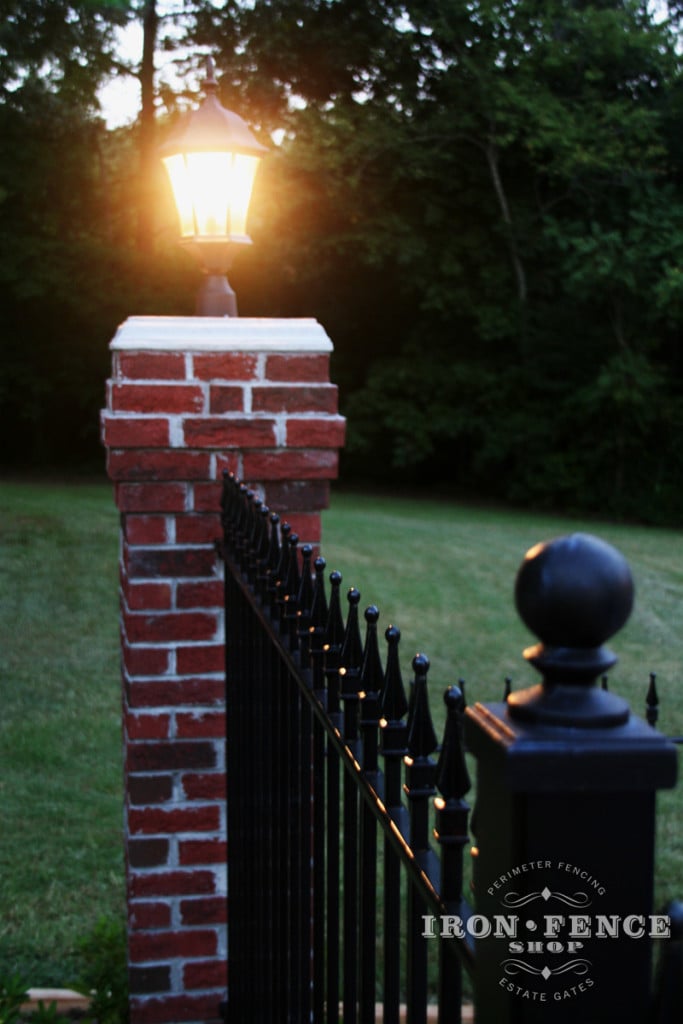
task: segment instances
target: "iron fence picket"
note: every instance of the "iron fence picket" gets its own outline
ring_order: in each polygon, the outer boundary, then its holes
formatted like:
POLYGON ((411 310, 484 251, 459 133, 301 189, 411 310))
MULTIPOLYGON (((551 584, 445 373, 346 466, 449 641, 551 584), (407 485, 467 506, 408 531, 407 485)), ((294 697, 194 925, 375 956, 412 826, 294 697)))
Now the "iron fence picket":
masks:
MULTIPOLYGON (((319 719, 313 715, 313 771, 312 794, 313 826, 313 919, 312 950, 325 948, 326 846, 326 823, 325 802, 326 768, 325 733, 319 719)), ((311 676, 311 687, 314 697, 323 709, 327 707, 327 693, 325 687, 324 658, 324 640, 329 611, 325 591, 324 577, 325 559, 319 556, 314 563, 315 583, 310 596, 310 613, 302 637, 307 650, 311 676)), ((312 965, 313 979, 313 1020, 323 1022, 325 1017, 325 957, 314 956, 312 965)))
MULTIPOLYGON (((375 1024, 377 873, 377 835, 376 820, 370 807, 365 801, 361 807, 359 844, 360 856, 360 882, 359 905, 360 926, 358 951, 359 971, 359 1005, 361 1024, 375 1024)), ((383 683, 383 674, 377 644, 377 621, 380 614, 374 605, 365 610, 367 629, 360 676, 359 711, 359 725, 361 737, 361 771, 368 784, 374 788, 378 797, 382 796, 378 760, 379 697, 383 683)))
POLYGON ((332 735, 341 735, 343 726, 339 694, 339 661, 344 630, 340 600, 341 574, 333 571, 330 575, 331 590, 323 646, 323 669, 326 686, 326 702, 325 709, 329 727, 326 731, 326 885, 326 1015, 328 1024, 338 1024, 338 1007, 340 999, 340 929, 341 925, 340 884, 341 860, 340 856, 341 816, 340 792, 341 782, 341 760, 336 744, 332 742, 332 735))

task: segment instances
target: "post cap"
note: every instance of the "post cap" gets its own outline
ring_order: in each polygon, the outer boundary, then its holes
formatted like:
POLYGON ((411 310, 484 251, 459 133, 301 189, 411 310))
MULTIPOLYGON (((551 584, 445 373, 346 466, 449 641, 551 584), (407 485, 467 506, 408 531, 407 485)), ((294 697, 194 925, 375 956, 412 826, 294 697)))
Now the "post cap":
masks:
POLYGON ((629 565, 621 553, 603 540, 588 534, 576 533, 533 546, 527 553, 517 575, 515 586, 516 606, 522 620, 541 642, 525 651, 523 656, 543 674, 543 686, 510 694, 507 701, 511 716, 522 719, 573 726, 602 727, 621 724, 630 717, 627 702, 594 686, 597 677, 615 664, 618 659, 603 643, 623 627, 633 608, 634 587, 629 565))

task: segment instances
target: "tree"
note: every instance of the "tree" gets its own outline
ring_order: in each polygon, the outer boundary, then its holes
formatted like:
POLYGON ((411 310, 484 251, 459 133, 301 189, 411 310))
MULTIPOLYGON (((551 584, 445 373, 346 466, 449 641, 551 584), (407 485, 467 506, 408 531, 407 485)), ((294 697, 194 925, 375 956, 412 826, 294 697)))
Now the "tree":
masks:
POLYGON ((154 62, 159 21, 155 0, 144 0, 141 13, 143 28, 143 47, 139 75, 141 86, 141 103, 139 125, 140 192, 138 206, 138 247, 141 252, 149 254, 154 248, 155 220, 153 214, 155 206, 154 201, 155 171, 157 171, 155 101, 154 62))
MULTIPOLYGON (((318 315, 336 342, 335 372, 351 422, 348 464, 393 465, 395 470, 446 477, 458 487, 499 497, 660 516, 680 507, 683 475, 676 452, 683 450, 679 338, 683 291, 683 149, 679 141, 683 94, 674 30, 681 12, 672 2, 670 21, 657 23, 641 0, 476 0, 459 4, 438 0, 253 0, 192 0, 175 19, 187 45, 218 57, 224 103, 244 115, 263 140, 279 138, 257 181, 250 231, 256 244, 237 261, 232 276, 244 315, 318 315)), ((103 306, 182 311, 184 298, 165 296, 159 281, 175 282, 184 257, 172 255, 150 214, 160 192, 154 140, 157 119, 172 122, 179 99, 154 83, 154 50, 173 46, 155 2, 30 1, 30 24, 20 4, 6 3, 5 49, 13 55, 0 72, 0 119, 6 141, 0 185, 7 255, 0 260, 0 289, 20 335, 39 334, 37 295, 44 303, 45 321, 105 335, 103 306), (143 60, 130 69, 143 80, 143 111, 135 130, 106 134, 95 118, 95 84, 112 67, 112 26, 136 16, 146 24, 143 60), (47 125, 44 133, 25 139, 25 110, 47 125), (46 89, 36 72, 46 69, 55 88, 46 89), (24 268, 39 253, 39 270, 28 276, 24 268), (50 29, 51 8, 61 11, 60 24, 50 29), (140 207, 136 223, 130 212, 134 194, 140 207), (71 284, 84 281, 77 302, 71 284)), ((27 361, 21 344, 14 362, 27 361)))
MULTIPOLYGON (((476 0, 467 6, 415 0, 400 6, 380 1, 361 8, 342 2, 262 0, 245 9, 229 8, 231 45, 236 35, 245 52, 223 59, 245 97, 257 106, 262 80, 271 83, 263 117, 286 131, 278 168, 291 177, 289 201, 275 223, 280 265, 292 264, 292 252, 305 259, 292 271, 329 314, 351 387, 369 381, 350 402, 352 440, 369 452, 391 443, 397 464, 445 471, 464 484, 519 498, 575 500, 623 510, 648 480, 647 466, 632 454, 666 435, 678 422, 680 387, 662 371, 677 345, 678 318, 661 303, 677 291, 680 237, 680 195, 667 118, 679 79, 678 59, 669 25, 655 23, 645 4, 633 0, 565 3, 558 0, 476 0), (378 326, 377 308, 331 307, 325 293, 363 296, 365 278, 387 282, 374 296, 391 293, 399 315, 378 326), (599 404, 610 411, 610 426, 594 443, 599 404), (460 453, 459 467, 446 459, 455 446, 460 453)), ((681 473, 670 456, 662 473, 681 473)))
POLYGON ((98 412, 109 367, 107 344, 119 322, 132 311, 181 311, 184 290, 170 258, 149 266, 135 255, 131 180, 124 167, 130 158, 129 133, 109 134, 98 116, 97 88, 115 64, 114 29, 126 19, 128 11, 112 3, 95 4, 87 0, 31 0, 16 4, 3 1, 0 31, 0 109, 0 332, 2 371, 0 378, 0 425, 4 434, 3 463, 16 465, 81 464, 91 458, 101 460, 98 438, 98 412))

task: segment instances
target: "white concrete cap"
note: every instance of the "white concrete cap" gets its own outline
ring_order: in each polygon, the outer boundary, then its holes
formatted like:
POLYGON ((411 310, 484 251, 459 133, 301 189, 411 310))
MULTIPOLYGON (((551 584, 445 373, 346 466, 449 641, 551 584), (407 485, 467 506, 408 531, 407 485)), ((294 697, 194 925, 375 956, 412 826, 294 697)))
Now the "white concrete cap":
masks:
POLYGON ((332 342, 320 324, 313 318, 288 319, 258 318, 133 316, 120 325, 110 344, 110 350, 221 351, 236 351, 298 353, 330 353, 333 349, 332 342))

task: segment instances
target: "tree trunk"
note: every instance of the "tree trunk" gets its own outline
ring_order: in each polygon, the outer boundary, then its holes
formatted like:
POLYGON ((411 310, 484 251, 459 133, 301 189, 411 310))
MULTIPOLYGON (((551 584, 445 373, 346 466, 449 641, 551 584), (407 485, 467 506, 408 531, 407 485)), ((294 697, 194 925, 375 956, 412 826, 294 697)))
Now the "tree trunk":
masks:
POLYGON ((505 233, 517 287, 517 295, 521 308, 525 306, 527 298, 527 284, 525 270, 515 238, 512 219, 507 198, 501 179, 498 160, 498 150, 493 141, 489 140, 485 147, 485 151, 491 177, 505 227, 505 233))
POLYGON ((154 219, 156 166, 156 140, 154 72, 154 59, 159 19, 156 7, 156 0, 145 0, 142 11, 143 35, 143 50, 139 76, 141 85, 141 110, 139 122, 139 157, 138 224, 137 237, 138 249, 144 253, 151 253, 154 248, 155 223, 154 219))

